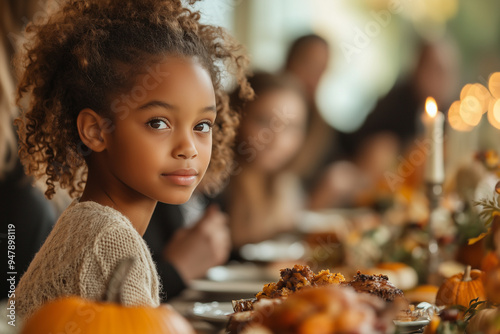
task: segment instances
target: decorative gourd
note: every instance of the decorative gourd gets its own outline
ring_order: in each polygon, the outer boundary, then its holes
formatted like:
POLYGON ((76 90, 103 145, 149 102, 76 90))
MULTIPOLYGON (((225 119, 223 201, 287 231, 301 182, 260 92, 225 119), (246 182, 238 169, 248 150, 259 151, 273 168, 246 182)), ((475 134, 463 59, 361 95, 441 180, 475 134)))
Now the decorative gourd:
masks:
POLYGON ((485 290, 488 301, 495 304, 500 304, 500 265, 490 270, 486 273, 484 282, 485 290))
POLYGON ((467 266, 465 272, 457 274, 445 280, 445 281, 438 290, 436 298, 436 305, 441 306, 461 305, 465 307, 468 307, 471 300, 478 298, 478 300, 486 300, 486 296, 483 282, 484 272, 475 269, 471 270, 471 266, 467 266))
POLYGON ((469 323, 466 328, 466 334, 487 333, 498 333, 499 328, 494 328, 494 320, 498 317, 500 317, 500 311, 494 308, 492 309, 484 309, 479 311, 470 319, 469 323))
POLYGON ((106 301, 102 302, 93 301, 74 296, 61 298, 48 303, 35 312, 26 322, 20 334, 78 333, 83 334, 98 334, 102 333, 117 334, 195 334, 194 330, 188 322, 168 304, 156 308, 143 306, 129 307, 121 305, 121 292, 124 280, 133 264, 134 258, 122 261, 113 274, 107 289, 106 301))
POLYGON ((460 262, 471 266, 475 268, 481 268, 481 260, 485 257, 486 253, 485 248, 485 239, 482 239, 472 244, 460 245, 458 250, 456 259, 460 262))
POLYGON ((485 272, 487 272, 491 270, 497 266, 500 265, 500 261, 495 252, 491 251, 490 250, 482 260, 481 263, 481 270, 485 272))

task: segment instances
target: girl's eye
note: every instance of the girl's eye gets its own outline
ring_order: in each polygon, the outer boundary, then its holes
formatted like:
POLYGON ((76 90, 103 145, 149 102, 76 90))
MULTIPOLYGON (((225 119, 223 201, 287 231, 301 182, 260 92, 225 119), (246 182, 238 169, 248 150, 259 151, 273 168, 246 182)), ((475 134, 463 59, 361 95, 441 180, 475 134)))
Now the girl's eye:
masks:
POLYGON ((166 129, 168 128, 167 122, 163 120, 159 119, 153 119, 147 123, 150 127, 157 130, 166 129))
POLYGON ((203 133, 207 133, 211 131, 212 125, 210 122, 203 122, 201 123, 200 123, 195 126, 195 130, 203 133))

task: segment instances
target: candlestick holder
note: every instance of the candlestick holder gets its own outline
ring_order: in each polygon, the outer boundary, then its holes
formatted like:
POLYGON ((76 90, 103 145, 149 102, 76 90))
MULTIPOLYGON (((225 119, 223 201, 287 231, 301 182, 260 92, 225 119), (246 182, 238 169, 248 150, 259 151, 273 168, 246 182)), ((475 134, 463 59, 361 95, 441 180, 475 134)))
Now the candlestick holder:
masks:
POLYGON ((439 248, 438 242, 435 235, 435 214, 434 214, 439 207, 443 191, 443 187, 441 183, 434 183, 428 182, 426 185, 427 195, 429 202, 429 218, 427 226, 428 239, 427 256, 427 273, 426 271, 427 284, 439 285, 439 276, 438 271, 440 259, 439 248))

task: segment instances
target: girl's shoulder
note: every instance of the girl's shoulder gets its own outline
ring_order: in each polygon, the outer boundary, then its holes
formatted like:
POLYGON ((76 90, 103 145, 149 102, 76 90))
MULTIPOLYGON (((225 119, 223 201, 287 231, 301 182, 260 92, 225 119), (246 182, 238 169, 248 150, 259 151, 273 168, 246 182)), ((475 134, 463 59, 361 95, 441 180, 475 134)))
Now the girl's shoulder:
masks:
POLYGON ((73 244, 77 248, 84 248, 92 253, 99 254, 103 253, 107 256, 111 253, 122 254, 123 248, 127 248, 132 252, 142 251, 145 248, 143 239, 133 226, 129 219, 117 210, 113 208, 89 201, 81 202, 76 200, 63 212, 52 233, 52 237, 53 241, 60 241, 66 245, 73 244))
POLYGON ((55 227, 66 228, 70 228, 76 230, 84 229, 90 232, 101 233, 105 230, 115 229, 134 230, 134 229, 130 220, 117 210, 111 207, 102 205, 98 203, 90 201, 80 202, 76 198, 61 215, 55 227))

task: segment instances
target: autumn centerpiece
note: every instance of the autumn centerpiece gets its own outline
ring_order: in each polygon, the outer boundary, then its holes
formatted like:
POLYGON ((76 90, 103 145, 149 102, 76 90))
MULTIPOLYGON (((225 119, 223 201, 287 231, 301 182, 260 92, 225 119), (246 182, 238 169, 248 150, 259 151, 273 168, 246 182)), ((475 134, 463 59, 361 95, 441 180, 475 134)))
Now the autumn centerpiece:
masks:
POLYGON ((101 333, 112 334, 195 334, 189 323, 178 313, 167 304, 156 308, 148 307, 129 307, 121 305, 121 292, 123 283, 135 260, 131 258, 125 260, 118 265, 108 285, 105 301, 99 302, 88 300, 74 296, 62 298, 48 303, 35 312, 26 322, 21 334, 77 333, 84 334, 97 334, 101 333))

